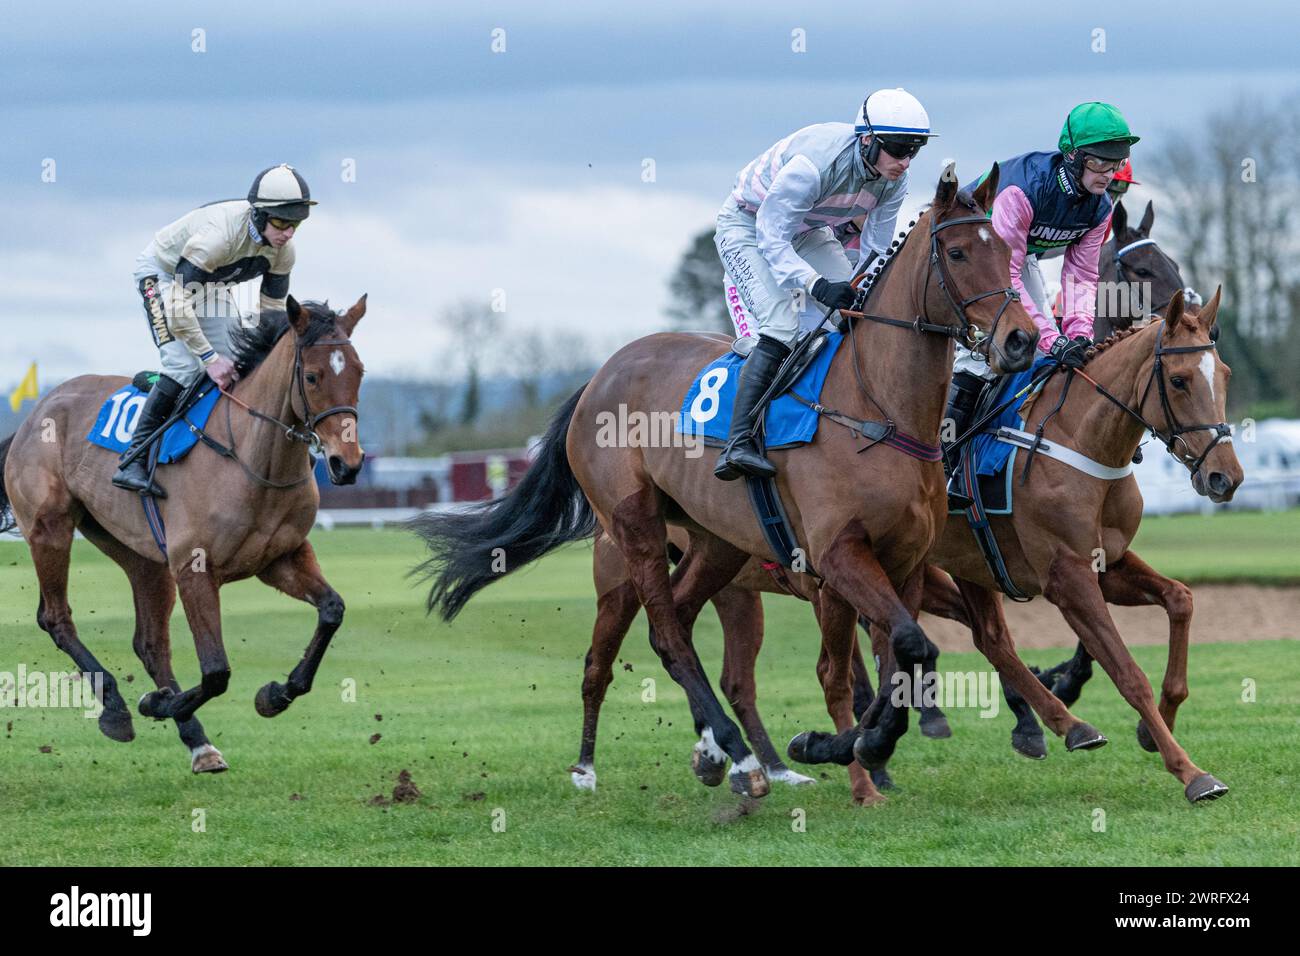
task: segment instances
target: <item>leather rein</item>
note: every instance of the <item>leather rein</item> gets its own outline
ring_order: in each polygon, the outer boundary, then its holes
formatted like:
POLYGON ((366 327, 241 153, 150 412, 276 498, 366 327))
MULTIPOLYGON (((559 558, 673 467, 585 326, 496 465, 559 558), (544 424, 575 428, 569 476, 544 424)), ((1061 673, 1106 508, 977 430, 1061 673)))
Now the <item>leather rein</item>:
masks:
MULTIPOLYGON (((301 424, 289 424, 251 407, 229 391, 220 388, 221 393, 233 403, 239 405, 252 417, 275 425, 282 431, 286 439, 306 444, 312 453, 318 455, 322 453, 322 442, 315 429, 320 422, 332 415, 350 413, 355 419, 359 418, 358 408, 350 405, 333 406, 313 415, 306 395, 303 353, 308 348, 350 345, 350 338, 322 339, 305 346, 300 338, 296 343, 293 377, 297 393, 303 409, 301 424)), ((228 449, 214 449, 238 462, 245 473, 254 483, 266 488, 285 489, 297 486, 310 478, 312 473, 311 465, 305 475, 288 482, 275 482, 254 472, 237 454, 230 405, 226 406, 226 414, 229 442, 228 449)), ((291 410, 298 415, 291 399, 291 410)))

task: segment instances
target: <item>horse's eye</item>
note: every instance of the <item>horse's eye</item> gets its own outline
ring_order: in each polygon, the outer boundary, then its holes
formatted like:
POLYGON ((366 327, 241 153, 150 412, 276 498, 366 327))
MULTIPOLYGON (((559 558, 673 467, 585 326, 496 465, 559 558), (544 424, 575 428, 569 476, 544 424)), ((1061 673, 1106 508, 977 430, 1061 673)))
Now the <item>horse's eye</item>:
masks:
POLYGON ((961 249, 953 248, 948 251, 949 258, 955 261, 961 261, 965 259, 964 253, 961 249))
POLYGON ((1187 387, 1185 379, 1180 376, 1172 376, 1170 380, 1172 385, 1179 390, 1186 390, 1187 387))
POLYGON ((317 385, 317 375, 309 372, 305 377, 307 384, 312 385, 317 385))
POLYGON ((1139 277, 1148 278, 1154 274, 1148 269, 1139 267, 1135 271, 1139 277))

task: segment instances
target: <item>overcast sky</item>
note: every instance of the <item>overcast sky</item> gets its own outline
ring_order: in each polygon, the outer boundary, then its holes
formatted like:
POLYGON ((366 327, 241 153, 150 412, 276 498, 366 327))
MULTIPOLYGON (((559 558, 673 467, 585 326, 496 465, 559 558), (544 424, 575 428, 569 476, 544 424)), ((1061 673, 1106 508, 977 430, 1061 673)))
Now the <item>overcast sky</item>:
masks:
POLYGON ((903 85, 925 102, 940 137, 913 163, 911 207, 928 198, 944 158, 955 157, 963 181, 993 161, 1033 148, 1052 148, 1068 107, 1091 98, 1116 102, 1143 139, 1134 151, 1137 174, 1168 136, 1240 97, 1269 101, 1300 89, 1295 53, 1300 15, 1287 3, 1077 4, 883 4, 527 3, 225 3, 8 5, 0 25, 0 389, 14 385, 32 359, 40 361, 43 386, 84 371, 128 372, 157 363, 131 278, 134 258, 159 227, 203 202, 243 195, 258 169, 289 161, 305 175, 320 203, 299 235, 294 294, 342 303, 368 291, 370 310, 355 339, 372 373, 435 376, 458 367, 435 317, 449 302, 505 291, 509 326, 583 330, 601 357, 626 340, 662 327, 666 277, 693 235, 711 223, 739 168, 777 139, 808 123, 851 119, 866 91, 903 85), (792 50, 793 30, 805 31, 806 53, 792 50), (504 30, 505 52, 493 53, 493 30, 504 30), (56 180, 42 182, 43 162, 53 159, 56 180), (641 178, 646 159, 654 161, 654 182, 641 178), (348 160, 355 162, 355 183, 341 176, 348 160), (198 28, 207 52, 193 51, 198 28))

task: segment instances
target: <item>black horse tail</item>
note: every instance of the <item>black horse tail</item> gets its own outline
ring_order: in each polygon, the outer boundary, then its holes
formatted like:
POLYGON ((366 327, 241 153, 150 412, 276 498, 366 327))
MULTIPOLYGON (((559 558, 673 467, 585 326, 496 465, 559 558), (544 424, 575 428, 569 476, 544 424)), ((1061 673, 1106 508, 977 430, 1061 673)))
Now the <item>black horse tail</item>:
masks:
POLYGON ((493 581, 541 557, 565 543, 593 536, 598 521, 567 460, 566 443, 568 429, 585 384, 562 405, 550 422, 535 459, 521 482, 503 497, 462 512, 422 514, 410 520, 407 526, 425 542, 431 555, 411 572, 432 583, 426 606, 430 613, 437 609, 444 620, 451 621, 472 596, 493 581))
POLYGON ((12 444, 14 435, 0 442, 0 533, 4 533, 16 526, 7 492, 4 485, 4 472, 6 460, 12 444))

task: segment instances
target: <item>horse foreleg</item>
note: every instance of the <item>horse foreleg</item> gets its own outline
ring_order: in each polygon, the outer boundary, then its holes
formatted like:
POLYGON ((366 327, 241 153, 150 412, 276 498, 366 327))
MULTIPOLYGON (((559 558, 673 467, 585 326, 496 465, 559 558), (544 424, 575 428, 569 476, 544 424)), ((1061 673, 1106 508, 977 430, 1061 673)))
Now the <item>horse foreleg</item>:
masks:
MULTIPOLYGON (((144 716, 156 719, 174 719, 179 724, 190 720, 197 709, 209 700, 224 693, 227 689, 231 672, 221 633, 219 583, 207 569, 199 570, 192 563, 178 561, 172 568, 200 664, 200 684, 177 693, 170 685, 142 696, 138 706, 139 712, 144 716)), ((180 547, 175 553, 189 554, 180 547)))
POLYGON ((260 580, 292 597, 310 604, 318 610, 317 626, 303 657, 290 674, 285 684, 273 681, 260 688, 255 697, 255 708, 261 716, 272 717, 281 713, 298 697, 310 692, 318 668, 333 636, 341 624, 345 609, 343 600, 324 578, 310 543, 304 540, 297 549, 277 559, 258 574, 260 580))
MULTIPOLYGON (((957 584, 969 615, 976 647, 994 667, 1007 686, 1007 700, 1016 708, 1011 691, 1027 702, 1055 734, 1065 737, 1067 750, 1087 749, 1104 745, 1107 739, 1090 725, 1076 718, 1057 697, 1051 694, 1019 658, 1002 609, 1001 594, 967 581, 958 580, 957 584)), ((1041 743, 1041 731, 1023 746, 1016 740, 1021 728, 1019 723, 1013 733, 1013 748, 1031 758, 1045 756, 1045 748, 1041 743)))
MULTIPOLYGON (((1158 709, 1167 728, 1172 733, 1177 710, 1188 696, 1187 669, 1190 627, 1193 610, 1193 597, 1191 589, 1183 583, 1159 574, 1130 550, 1100 575, 1099 581, 1103 595, 1108 603, 1123 606, 1159 604, 1166 610, 1170 626, 1168 658, 1158 709)), ((1141 746, 1150 752, 1156 752, 1157 748, 1148 728, 1140 720, 1137 733, 1141 746)))
POLYGON ((876 625, 889 628, 889 644, 894 656, 893 669, 881 673, 881 687, 861 726, 861 733, 854 747, 854 756, 869 770, 882 770, 907 726, 907 706, 895 706, 893 694, 885 694, 885 684, 891 682, 894 668, 910 676, 916 667, 933 667, 938 651, 915 620, 921 601, 921 565, 912 571, 902 587, 912 606, 904 602, 872 550, 865 528, 853 521, 841 531, 818 559, 818 565, 830 585, 861 614, 876 625))
POLYGON ((757 658, 761 650, 764 637, 764 614, 760 593, 729 584, 711 599, 723 629, 724 653, 721 688, 738 719, 751 746, 764 767, 770 780, 796 785, 814 783, 813 779, 793 770, 786 765, 773 745, 758 710, 755 672, 757 658))
POLYGON ((1195 765, 1177 742, 1157 711, 1150 683, 1131 656, 1111 618, 1097 576, 1093 571, 1089 560, 1071 552, 1056 555, 1049 566, 1044 596, 1057 606, 1093 656, 1106 671, 1124 698, 1139 712, 1163 758, 1166 768, 1184 784, 1186 798, 1192 802, 1216 798, 1227 791, 1227 786, 1195 765))

